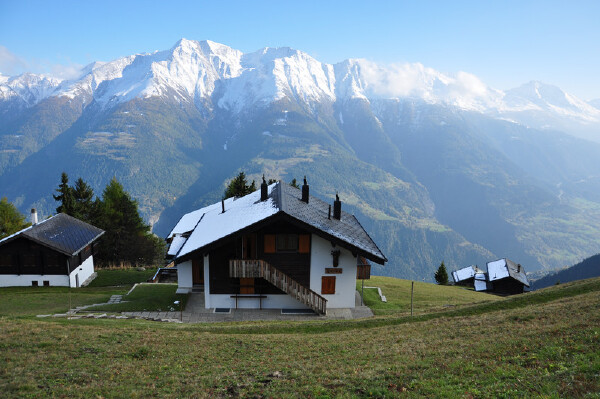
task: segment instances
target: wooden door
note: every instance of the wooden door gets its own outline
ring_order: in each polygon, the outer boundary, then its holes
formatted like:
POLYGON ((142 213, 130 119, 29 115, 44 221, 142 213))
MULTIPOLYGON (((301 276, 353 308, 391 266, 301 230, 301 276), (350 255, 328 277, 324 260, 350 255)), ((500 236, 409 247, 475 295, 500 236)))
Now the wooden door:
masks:
POLYGON ((203 276, 204 278, 203 267, 203 263, 202 259, 194 259, 193 258, 192 263, 193 285, 203 285, 204 283, 203 276))
POLYGON ((240 278, 240 294, 254 294, 255 292, 254 282, 254 278, 240 278))

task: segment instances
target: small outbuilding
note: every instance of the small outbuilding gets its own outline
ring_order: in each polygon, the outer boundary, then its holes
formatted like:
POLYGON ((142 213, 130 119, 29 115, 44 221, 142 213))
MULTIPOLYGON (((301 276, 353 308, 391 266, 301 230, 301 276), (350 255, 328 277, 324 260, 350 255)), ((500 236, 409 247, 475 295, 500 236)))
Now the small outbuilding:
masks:
POLYGON ((12 235, 0 240, 0 287, 17 286, 58 286, 81 287, 94 273, 94 263, 93 259, 98 239, 104 234, 103 230, 68 215, 61 213, 51 217, 38 223, 37 214, 33 208, 32 213, 32 225, 12 235))

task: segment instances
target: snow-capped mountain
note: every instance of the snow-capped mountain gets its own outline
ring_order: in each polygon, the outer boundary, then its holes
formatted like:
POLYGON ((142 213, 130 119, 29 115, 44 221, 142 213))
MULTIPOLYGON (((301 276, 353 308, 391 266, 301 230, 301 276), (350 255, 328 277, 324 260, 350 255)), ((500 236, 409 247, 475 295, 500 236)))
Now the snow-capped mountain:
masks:
POLYGON ((76 79, 62 80, 40 75, 0 76, 0 193, 26 212, 31 206, 47 214, 57 209, 52 196, 62 171, 88 181, 98 194, 115 175, 138 201, 143 214, 159 234, 169 230, 182 214, 220 199, 225 181, 243 169, 251 179, 280 178, 288 181, 306 174, 317 193, 329 198, 339 189, 349 210, 363 215, 366 227, 387 244, 384 250, 396 264, 386 274, 412 278, 432 276, 430 268, 444 258, 451 264, 469 264, 510 255, 533 267, 556 267, 597 250, 600 233, 600 145, 568 136, 565 132, 600 141, 600 109, 552 86, 534 82, 506 92, 489 87, 474 75, 463 72, 448 75, 420 64, 381 65, 362 59, 350 59, 330 65, 292 48, 265 48, 248 54, 214 42, 182 39, 170 49, 87 65, 76 79), (581 227, 563 232, 565 226, 581 227))
POLYGON ((85 98, 84 103, 94 101, 103 107, 110 107, 136 98, 163 97, 179 101, 189 101, 200 107, 218 107, 237 113, 253 106, 265 106, 285 98, 305 106, 326 101, 332 103, 358 98, 366 101, 386 99, 408 99, 449 106, 461 110, 478 112, 537 128, 562 129, 600 142, 600 134, 594 134, 600 125, 600 109, 552 86, 534 81, 505 92, 489 87, 474 75, 461 71, 452 76, 418 64, 379 65, 363 59, 349 59, 333 65, 322 63, 305 53, 288 48, 266 48, 247 54, 215 42, 182 39, 169 50, 146 54, 136 54, 105 63, 98 62, 88 65, 77 79, 66 81, 39 75, 27 74, 16 77, 0 76, 0 101, 19 99, 27 106, 32 106, 49 97, 85 98))

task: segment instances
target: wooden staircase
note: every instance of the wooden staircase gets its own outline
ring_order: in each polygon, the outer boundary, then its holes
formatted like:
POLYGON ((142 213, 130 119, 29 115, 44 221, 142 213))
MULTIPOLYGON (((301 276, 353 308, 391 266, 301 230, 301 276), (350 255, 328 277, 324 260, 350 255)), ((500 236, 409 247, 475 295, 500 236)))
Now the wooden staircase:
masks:
POLYGON ((229 275, 233 278, 263 278, 284 292, 312 309, 319 314, 326 314, 326 304, 327 300, 317 293, 306 287, 268 263, 262 260, 229 260, 229 275))

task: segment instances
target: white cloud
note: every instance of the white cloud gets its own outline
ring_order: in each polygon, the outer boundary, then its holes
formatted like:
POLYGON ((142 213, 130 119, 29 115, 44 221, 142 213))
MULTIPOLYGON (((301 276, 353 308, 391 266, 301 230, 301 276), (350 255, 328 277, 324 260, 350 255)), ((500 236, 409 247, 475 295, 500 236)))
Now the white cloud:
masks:
POLYGON ((61 79, 71 79, 79 76, 84 66, 76 63, 53 63, 47 60, 26 60, 13 53, 5 47, 0 44, 0 73, 4 75, 13 76, 28 72, 39 74, 44 74, 61 79))
POLYGON ((27 62, 23 59, 9 51, 6 47, 0 45, 0 73, 7 75, 14 75, 22 73, 27 71, 27 62))

